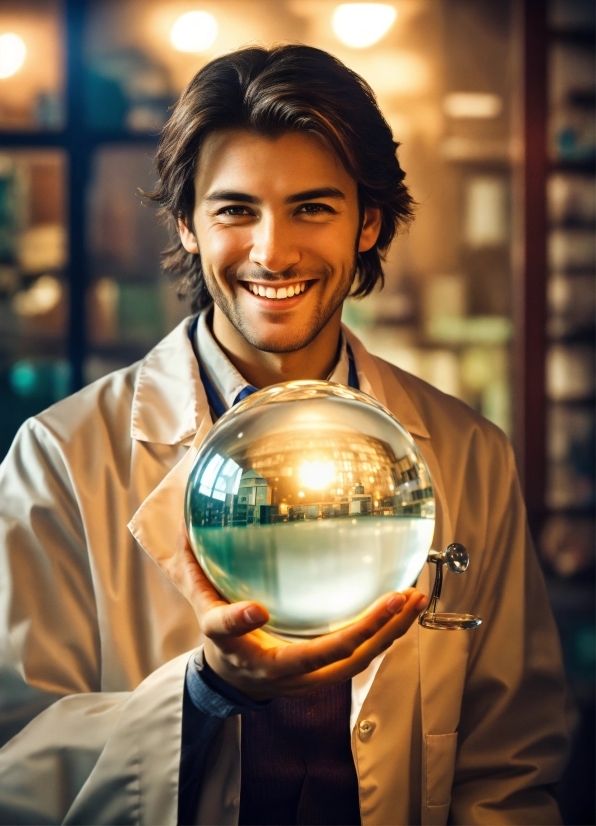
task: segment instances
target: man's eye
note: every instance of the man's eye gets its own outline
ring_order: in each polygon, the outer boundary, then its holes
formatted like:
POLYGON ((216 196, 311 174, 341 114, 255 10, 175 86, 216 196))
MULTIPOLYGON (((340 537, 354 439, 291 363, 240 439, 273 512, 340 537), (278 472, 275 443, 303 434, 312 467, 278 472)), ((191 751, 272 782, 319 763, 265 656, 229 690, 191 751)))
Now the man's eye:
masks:
POLYGON ((242 216, 250 214, 246 208, 242 206, 230 206, 219 209, 217 215, 242 216))
POLYGON ((309 215, 328 214, 334 214, 335 210, 331 207, 325 204, 317 203, 313 203, 311 204, 305 204, 301 205, 297 212, 309 215))

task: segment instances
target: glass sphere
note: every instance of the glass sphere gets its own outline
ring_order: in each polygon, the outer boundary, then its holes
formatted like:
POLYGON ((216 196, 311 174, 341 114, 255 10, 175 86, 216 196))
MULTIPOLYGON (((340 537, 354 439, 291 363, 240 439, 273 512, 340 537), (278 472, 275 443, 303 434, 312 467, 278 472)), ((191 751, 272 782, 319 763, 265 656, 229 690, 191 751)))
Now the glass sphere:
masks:
POLYGON ((272 386, 256 393, 225 413, 208 434, 190 472, 185 499, 185 517, 191 545, 201 566, 217 590, 229 601, 253 600, 265 605, 271 617, 267 629, 285 636, 316 636, 349 624, 383 593, 412 586, 426 560, 434 532, 435 506, 429 471, 412 437, 387 409, 363 392, 324 381, 296 381, 272 386))

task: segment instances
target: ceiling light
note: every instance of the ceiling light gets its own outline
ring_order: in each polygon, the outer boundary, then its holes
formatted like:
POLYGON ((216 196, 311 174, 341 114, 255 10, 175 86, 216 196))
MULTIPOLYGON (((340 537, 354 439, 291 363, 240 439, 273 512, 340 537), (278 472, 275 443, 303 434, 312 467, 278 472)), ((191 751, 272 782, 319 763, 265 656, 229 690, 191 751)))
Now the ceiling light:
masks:
POLYGON ((177 51, 197 53, 205 51, 213 45, 218 33, 218 25, 214 16, 207 12, 201 11, 191 11, 180 16, 173 25, 170 34, 171 43, 177 51))
POLYGON ((21 67, 25 59, 26 53, 26 47, 24 41, 17 34, 11 33, 0 34, 0 78, 6 78, 16 73, 21 67))
POLYGON ((494 94, 486 93, 457 92, 449 94, 444 98, 443 105, 444 111, 449 117, 456 118, 491 118, 496 117, 501 113, 503 106, 503 102, 500 96, 494 94))
POLYGON ((377 42, 390 28, 396 17, 396 10, 392 5, 376 3, 349 3, 339 5, 336 9, 333 16, 333 27, 336 34, 343 43, 354 48, 365 48, 377 42))

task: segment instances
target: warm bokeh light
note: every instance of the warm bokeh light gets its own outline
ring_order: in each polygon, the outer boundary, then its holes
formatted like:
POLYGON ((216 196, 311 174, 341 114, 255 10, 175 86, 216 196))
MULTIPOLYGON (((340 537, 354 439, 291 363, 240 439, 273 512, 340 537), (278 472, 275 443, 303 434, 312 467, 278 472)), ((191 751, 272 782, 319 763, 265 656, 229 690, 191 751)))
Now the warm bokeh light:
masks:
POLYGON ((218 22, 212 14, 202 11, 190 11, 179 17, 172 26, 170 37, 172 44, 178 51, 185 52, 198 53, 209 49, 214 43, 218 33, 218 22))
POLYGON ((300 472, 300 478, 306 487, 315 490, 322 490, 329 486, 335 478, 335 467, 333 462, 322 462, 317 460, 310 462, 306 461, 301 465, 300 472))
MULTIPOLYGON (((385 49, 377 48, 369 52, 355 51, 350 56, 348 65, 369 83, 377 95, 408 96, 425 94, 429 89, 432 82, 430 65, 423 57, 416 53, 394 49, 385 49)), ((399 139, 403 140, 401 133, 399 139)))
POLYGON ((365 48, 374 44, 389 30, 396 18, 396 10, 392 5, 375 3, 350 3, 338 5, 333 16, 333 27, 336 34, 343 43, 354 48, 365 48))
POLYGON ((501 113, 503 106, 502 99, 498 95, 487 93, 458 92, 449 94, 444 98, 443 105, 444 111, 449 117, 456 118, 491 118, 496 117, 501 113))
POLYGON ((58 305, 63 296, 63 289, 59 279, 47 274, 41 276, 30 289, 17 292, 12 299, 12 306, 17 315, 29 317, 37 316, 51 311, 58 305))
POLYGON ((12 33, 0 34, 0 78, 7 78, 15 74, 21 67, 25 59, 27 50, 23 39, 16 34, 12 33))

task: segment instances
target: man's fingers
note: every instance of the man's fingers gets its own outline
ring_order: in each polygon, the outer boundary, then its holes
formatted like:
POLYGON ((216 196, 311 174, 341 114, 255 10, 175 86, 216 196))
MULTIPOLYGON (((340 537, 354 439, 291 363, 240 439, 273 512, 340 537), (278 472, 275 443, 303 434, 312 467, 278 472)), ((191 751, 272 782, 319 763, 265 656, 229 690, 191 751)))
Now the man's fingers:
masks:
POLYGON ((304 643, 300 643, 287 647, 276 649, 275 654, 279 664, 287 675, 307 673, 318 671, 336 662, 349 659, 355 651, 372 638, 388 623, 402 612, 408 601, 401 593, 385 595, 376 601, 362 618, 347 627, 304 643))
POLYGON ((219 642, 222 638, 241 636, 261 627, 269 620, 269 615, 265 608, 257 603, 251 602, 241 602, 230 604, 222 604, 209 610, 201 618, 201 630, 208 637, 219 642))
POLYGON ((351 678, 366 668, 372 660, 384 651, 397 639, 405 634, 429 602, 425 595, 418 593, 413 593, 408 599, 402 610, 388 622, 374 635, 360 645, 349 658, 333 663, 318 671, 314 676, 320 685, 344 681, 351 678))

